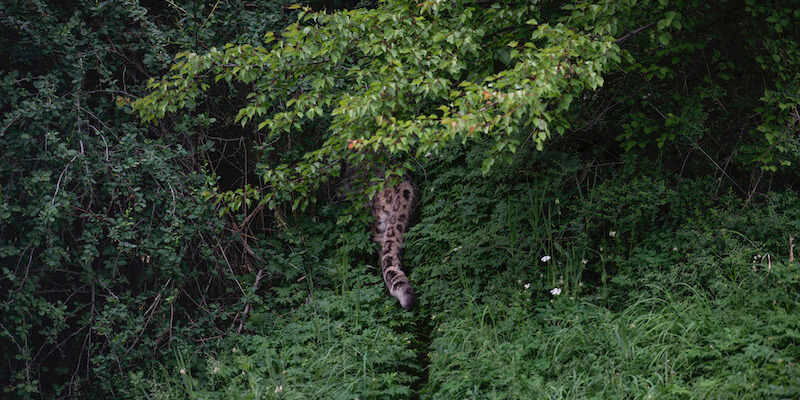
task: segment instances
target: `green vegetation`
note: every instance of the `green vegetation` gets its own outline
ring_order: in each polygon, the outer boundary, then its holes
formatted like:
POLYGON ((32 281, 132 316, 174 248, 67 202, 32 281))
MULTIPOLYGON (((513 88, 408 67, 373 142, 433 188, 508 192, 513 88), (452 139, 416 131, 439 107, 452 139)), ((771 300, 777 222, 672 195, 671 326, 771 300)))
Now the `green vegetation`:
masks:
MULTIPOLYGON (((415 278, 421 282, 423 309, 430 314, 431 336, 429 376, 423 397, 444 398, 743 398, 792 398, 798 395, 796 334, 798 329, 797 265, 787 263, 785 255, 774 253, 766 260, 767 240, 777 231, 791 231, 797 220, 777 210, 797 210, 797 194, 772 194, 772 204, 760 204, 761 212, 741 212, 743 203, 732 195, 710 200, 700 189, 683 199, 663 178, 629 175, 618 169, 608 181, 591 183, 586 191, 576 190, 576 172, 560 169, 562 176, 543 178, 539 171, 513 174, 517 178, 509 181, 509 172, 524 170, 513 165, 510 171, 499 171, 478 182, 467 177, 469 170, 452 171, 434 180, 427 190, 423 221, 417 226, 409 253, 415 254, 415 278), (599 205, 610 211, 615 203, 644 211, 638 220, 652 216, 663 220, 643 233, 619 217, 606 217, 592 210, 599 205), (692 210, 685 220, 673 212, 659 211, 659 197, 671 208, 692 210), (445 230, 430 222, 438 220, 452 221, 445 230), (452 198, 453 208, 433 206, 452 198), (615 197, 621 186, 629 197, 615 197)), ((563 161, 563 154, 544 152, 534 164, 563 161)), ((637 159, 626 159, 626 166, 637 165, 637 159)))
POLYGON ((797 399, 800 395, 800 274, 794 244, 800 235, 800 138, 800 13, 793 1, 624 1, 568 2, 389 0, 383 2, 165 1, 0 2, 0 384, 3 398, 332 398, 797 399), (402 175, 413 175, 422 193, 418 222, 406 236, 405 259, 421 303, 411 312, 401 309, 382 284, 363 200, 402 175))

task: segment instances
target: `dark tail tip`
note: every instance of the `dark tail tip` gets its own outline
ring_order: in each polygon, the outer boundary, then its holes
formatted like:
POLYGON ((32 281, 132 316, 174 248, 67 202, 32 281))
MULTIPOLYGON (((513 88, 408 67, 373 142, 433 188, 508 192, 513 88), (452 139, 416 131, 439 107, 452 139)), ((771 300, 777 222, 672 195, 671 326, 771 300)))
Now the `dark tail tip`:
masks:
POLYGON ((409 310, 413 309, 416 305, 417 301, 415 292, 410 285, 407 284, 402 287, 397 289, 396 293, 392 293, 400 302, 401 305, 404 309, 409 310))

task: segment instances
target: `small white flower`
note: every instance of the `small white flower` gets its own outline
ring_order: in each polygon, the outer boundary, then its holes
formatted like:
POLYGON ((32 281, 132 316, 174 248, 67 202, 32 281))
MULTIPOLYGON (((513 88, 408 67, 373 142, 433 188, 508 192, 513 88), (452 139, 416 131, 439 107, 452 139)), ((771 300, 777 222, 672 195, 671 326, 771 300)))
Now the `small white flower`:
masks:
POLYGON ((586 265, 588 262, 588 260, 586 259, 582 259, 581 261, 583 265, 586 265))
POLYGON ((616 231, 610 231, 609 234, 609 236, 613 238, 616 237, 617 233, 616 231))
POLYGON ((181 368, 183 369, 179 369, 181 370, 179 371, 181 375, 185 375, 186 373, 186 372, 185 368, 181 368))
POLYGON ((431 156, 432 154, 429 152, 425 154, 426 159, 427 158, 431 156))
POLYGON ((246 374, 247 373, 243 370, 241 373, 242 376, 245 376, 246 374))
POLYGON ((284 390, 283 389, 282 385, 279 385, 275 388, 274 393, 280 393, 284 390))
POLYGON ((235 353, 238 351, 236 347, 234 347, 233 349, 232 347, 232 352, 235 353))
POLYGON ((561 295, 562 289, 555 287, 557 288, 553 288, 555 289, 550 290, 550 293, 555 296, 561 295))
POLYGON ((524 287, 526 290, 530 288, 531 284, 530 286, 530 283, 526 283, 524 286, 524 287))
POLYGON ((215 366, 213 370, 214 375, 215 374, 219 372, 219 367, 215 366))
POLYGON ((543 262, 549 262, 547 261, 551 260, 551 256, 547 255, 546 255, 541 258, 542 263, 543 262))

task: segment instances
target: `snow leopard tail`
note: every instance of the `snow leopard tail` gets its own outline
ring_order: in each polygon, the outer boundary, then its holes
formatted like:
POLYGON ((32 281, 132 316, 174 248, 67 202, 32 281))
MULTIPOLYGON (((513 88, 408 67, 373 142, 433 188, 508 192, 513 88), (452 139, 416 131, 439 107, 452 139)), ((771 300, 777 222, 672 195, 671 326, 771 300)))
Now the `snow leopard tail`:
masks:
POLYGON ((418 200, 419 194, 416 187, 410 180, 406 179, 393 188, 387 188, 373 197, 371 211, 376 220, 373 232, 373 240, 381 245, 380 260, 382 275, 391 295, 398 299, 403 308, 412 309, 416 303, 416 295, 403 269, 402 260, 402 254, 403 236, 410 228, 413 212, 418 200))

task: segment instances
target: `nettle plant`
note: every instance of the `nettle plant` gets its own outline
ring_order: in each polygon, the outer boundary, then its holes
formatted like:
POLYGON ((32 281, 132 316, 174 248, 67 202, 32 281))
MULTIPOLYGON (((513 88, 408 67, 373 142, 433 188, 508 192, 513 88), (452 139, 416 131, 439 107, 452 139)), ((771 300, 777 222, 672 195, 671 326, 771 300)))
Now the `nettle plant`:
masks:
MULTIPOLYGON (((631 7, 634 2, 602 1, 592 5, 578 3, 559 9, 525 1, 484 4, 471 2, 413 1, 387 1, 378 8, 325 13, 298 6, 299 18, 279 35, 268 34, 265 41, 272 47, 230 45, 201 54, 182 52, 168 77, 148 83, 153 93, 134 102, 132 107, 148 122, 177 111, 196 112, 204 94, 215 85, 226 84, 239 89, 245 85, 249 102, 240 108, 236 121, 257 131, 254 151, 261 158, 255 170, 261 184, 226 193, 211 188, 206 195, 224 203, 224 211, 237 211, 242 202, 273 206, 287 203, 301 211, 315 201, 319 186, 340 174, 345 163, 367 170, 384 170, 384 178, 399 177, 414 169, 420 156, 434 154, 451 142, 478 139, 488 144, 481 171, 486 172, 499 160, 507 160, 525 142, 533 143, 538 150, 554 132, 562 133, 570 126, 562 113, 583 91, 603 85, 602 73, 620 61, 620 51, 614 40, 618 7, 631 7)), ((364 186, 369 196, 381 188, 379 184, 364 186)))

